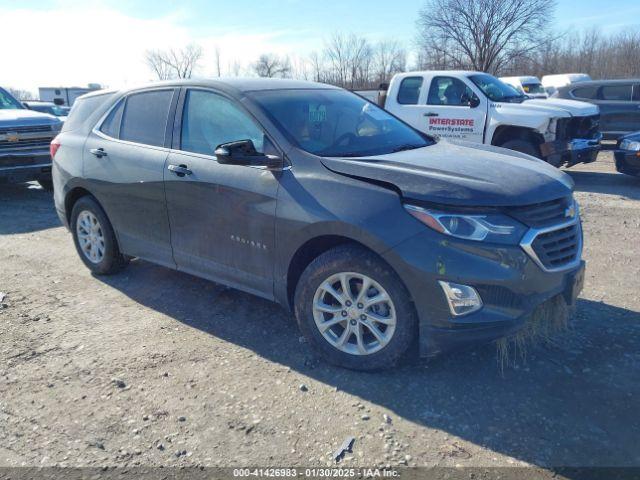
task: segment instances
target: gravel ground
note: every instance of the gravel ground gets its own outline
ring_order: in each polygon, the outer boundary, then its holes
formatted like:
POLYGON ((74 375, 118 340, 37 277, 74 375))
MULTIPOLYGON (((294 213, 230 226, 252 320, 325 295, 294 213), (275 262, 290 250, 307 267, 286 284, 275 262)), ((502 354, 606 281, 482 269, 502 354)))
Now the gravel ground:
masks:
POLYGON ((76 255, 70 235, 59 224, 49 194, 32 185, 0 186, 0 290, 6 294, 0 316, 0 466, 318 466, 333 465, 332 452, 348 437, 356 437, 352 452, 341 461, 344 466, 416 465, 421 466, 640 466, 640 409, 640 313, 638 235, 640 224, 640 180, 615 174, 610 153, 604 153, 596 164, 571 169, 582 205, 586 234, 587 284, 570 331, 559 336, 557 346, 531 348, 527 358, 501 372, 497 366, 495 347, 487 346, 378 374, 356 373, 329 367, 310 355, 290 317, 276 305, 224 287, 138 260, 123 273, 110 279, 92 277, 76 255))

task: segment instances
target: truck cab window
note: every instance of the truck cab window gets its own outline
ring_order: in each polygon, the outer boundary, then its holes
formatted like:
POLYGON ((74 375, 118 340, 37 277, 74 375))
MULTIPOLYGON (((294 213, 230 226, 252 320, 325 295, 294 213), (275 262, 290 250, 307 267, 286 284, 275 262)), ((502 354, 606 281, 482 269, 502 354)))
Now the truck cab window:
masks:
POLYGON ((468 106, 470 101, 475 95, 473 91, 466 85, 458 79, 450 77, 434 77, 431 83, 427 103, 430 105, 455 106, 468 106))
POLYGON ((398 93, 397 100, 399 104, 408 105, 417 105, 418 103, 423 83, 423 77, 409 77, 402 80, 398 93))

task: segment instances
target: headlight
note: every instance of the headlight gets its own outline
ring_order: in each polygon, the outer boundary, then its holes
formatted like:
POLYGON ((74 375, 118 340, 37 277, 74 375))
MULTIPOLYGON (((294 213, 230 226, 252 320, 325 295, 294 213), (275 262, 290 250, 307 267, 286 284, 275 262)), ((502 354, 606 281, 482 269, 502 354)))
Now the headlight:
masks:
POLYGON ((440 233, 462 239, 515 245, 519 243, 527 230, 525 226, 513 219, 504 215, 498 214, 475 215, 469 214, 457 214, 446 212, 426 209, 412 205, 405 205, 405 209, 418 220, 427 226, 440 233))
POLYGON ((626 139, 622 141, 620 145, 620 149, 624 150, 635 151, 640 151, 640 141, 634 141, 626 139))

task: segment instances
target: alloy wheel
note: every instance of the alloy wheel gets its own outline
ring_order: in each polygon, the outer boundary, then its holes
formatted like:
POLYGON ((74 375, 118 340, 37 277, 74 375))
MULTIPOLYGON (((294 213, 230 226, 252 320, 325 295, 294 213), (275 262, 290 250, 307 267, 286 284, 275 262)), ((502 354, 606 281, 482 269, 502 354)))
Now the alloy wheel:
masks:
POLYGON ((383 287, 373 279, 363 274, 350 272, 341 272, 326 279, 316 290, 313 303, 313 314, 316 326, 326 341, 339 350, 352 355, 370 355, 383 349, 391 340, 396 328, 396 312, 392 299, 383 287))
POLYGON ((91 262, 95 264, 99 263, 104 259, 105 251, 105 237, 101 226, 96 216, 91 212, 87 210, 83 210, 78 216, 76 224, 76 231, 80 248, 85 257, 91 262))

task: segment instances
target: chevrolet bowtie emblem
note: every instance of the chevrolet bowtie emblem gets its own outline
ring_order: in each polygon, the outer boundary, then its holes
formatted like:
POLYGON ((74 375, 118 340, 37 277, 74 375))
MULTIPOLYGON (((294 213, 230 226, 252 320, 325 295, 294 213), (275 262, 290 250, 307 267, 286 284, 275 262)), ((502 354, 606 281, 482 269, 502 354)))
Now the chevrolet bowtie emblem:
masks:
POLYGON ((6 141, 11 142, 18 142, 19 140, 19 135, 16 133, 7 133, 5 137, 6 141))
POLYGON ((573 205, 566 209, 565 213, 565 217, 567 218, 571 218, 571 219, 575 218, 576 214, 576 209, 574 205, 573 205))

